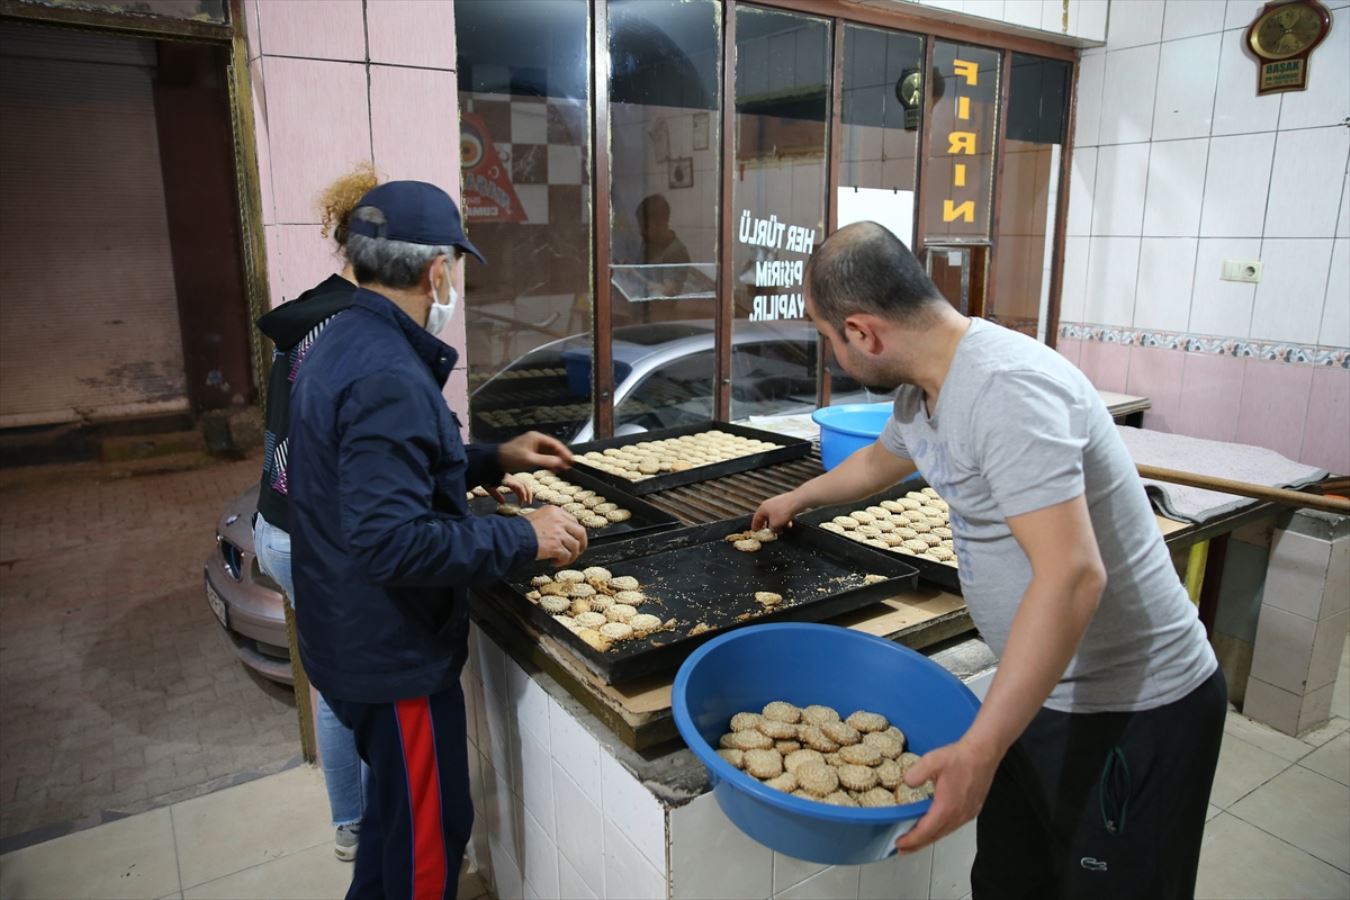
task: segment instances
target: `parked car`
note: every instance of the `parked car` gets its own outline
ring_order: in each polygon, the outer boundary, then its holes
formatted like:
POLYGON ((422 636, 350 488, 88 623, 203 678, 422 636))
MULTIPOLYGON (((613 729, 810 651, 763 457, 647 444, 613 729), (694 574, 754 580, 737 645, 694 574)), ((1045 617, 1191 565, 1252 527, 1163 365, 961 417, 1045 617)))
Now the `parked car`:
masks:
POLYGON ((286 684, 293 684, 283 606, 281 586, 260 571, 254 549, 251 521, 257 506, 259 487, 256 483, 230 503, 217 522, 216 547, 207 557, 204 567, 204 587, 208 606, 225 631, 237 656, 247 666, 268 679, 286 684))
MULTIPOLYGON (((712 420, 714 329, 711 320, 628 326, 614 329, 615 431, 624 435, 712 420)), ((470 402, 473 439, 500 443, 528 430, 544 431, 572 444, 594 438, 590 399, 591 335, 580 334, 552 342, 526 353, 476 390, 470 402)), ((204 575, 206 599, 243 663, 271 680, 291 684, 292 678, 280 586, 260 571, 254 551, 251 525, 259 490, 256 484, 233 501, 218 521, 216 547, 206 560, 204 575)), ((808 322, 736 322, 733 334, 732 418, 807 412, 816 407, 816 329, 808 322)), ((834 403, 880 400, 840 373, 834 373, 834 403)))
MULTIPOLYGON (((615 433, 625 435, 710 421, 713 413, 715 332, 711 319, 617 327, 613 339, 615 433)), ((571 444, 594 440, 595 428, 591 413, 591 335, 584 333, 550 342, 523 355, 473 391, 470 404, 470 431, 474 439, 500 443, 528 430, 543 431, 571 444)), ((732 421, 759 415, 779 415, 812 411, 816 406, 817 330, 806 321, 751 322, 737 319, 732 336, 732 421)), ((832 403, 880 401, 840 371, 834 371, 832 403)))

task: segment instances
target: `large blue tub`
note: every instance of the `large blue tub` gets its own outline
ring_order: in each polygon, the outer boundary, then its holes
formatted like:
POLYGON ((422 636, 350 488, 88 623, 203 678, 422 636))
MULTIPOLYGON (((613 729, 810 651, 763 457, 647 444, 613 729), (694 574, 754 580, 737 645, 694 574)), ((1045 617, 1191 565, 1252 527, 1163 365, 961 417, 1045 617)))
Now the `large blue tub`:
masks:
POLYGON ((830 806, 798 798, 767 787, 719 757, 714 750, 733 713, 759 710, 771 700, 785 700, 796 705, 825 704, 846 716, 859 709, 883 713, 907 735, 910 750, 920 754, 958 740, 972 723, 980 703, 956 677, 925 657, 896 643, 835 626, 786 622, 743 628, 713 639, 693 653, 679 669, 673 688, 673 713, 680 735, 708 769, 715 797, 726 815, 749 836, 778 852, 816 863, 844 865, 874 862, 894 853, 894 843, 928 810, 931 801, 880 809, 830 806))
POLYGON ((826 470, 832 469, 857 450, 876 441, 890 416, 893 406, 891 401, 871 404, 844 404, 817 409, 811 417, 820 426, 822 463, 826 470))

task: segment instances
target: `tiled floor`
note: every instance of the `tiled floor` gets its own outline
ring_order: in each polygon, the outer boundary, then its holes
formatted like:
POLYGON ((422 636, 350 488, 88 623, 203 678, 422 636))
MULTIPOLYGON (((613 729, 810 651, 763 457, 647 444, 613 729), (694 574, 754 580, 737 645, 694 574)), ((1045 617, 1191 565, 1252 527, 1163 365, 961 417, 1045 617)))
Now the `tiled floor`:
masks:
MULTIPOLYGON (((341 897, 352 869, 334 858, 321 775, 315 769, 301 767, 53 840, 0 857, 0 898, 197 898, 306 898, 341 897)), ((1336 686, 1332 722, 1302 739, 1287 737, 1230 712, 1203 847, 1197 896, 1201 898, 1350 898, 1350 661, 1349 643, 1336 686)), ((461 881, 460 900, 476 900, 485 893, 477 878, 469 874, 461 881)))
POLYGON ((226 503, 258 477, 259 457, 225 463, 196 453, 114 464, 91 463, 0 470, 0 850, 14 849, 66 832, 172 803, 234 782, 242 774, 273 773, 301 752, 292 693, 249 674, 235 658, 203 598, 202 563, 214 546, 215 524, 226 503))

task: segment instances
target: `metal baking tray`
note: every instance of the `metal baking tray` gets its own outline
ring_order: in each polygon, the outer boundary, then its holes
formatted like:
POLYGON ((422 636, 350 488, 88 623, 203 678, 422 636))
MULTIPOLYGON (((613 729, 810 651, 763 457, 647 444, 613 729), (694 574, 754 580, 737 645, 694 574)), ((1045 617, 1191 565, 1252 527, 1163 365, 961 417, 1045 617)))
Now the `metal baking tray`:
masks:
MULTIPOLYGON (((911 491, 917 491, 928 486, 927 482, 916 477, 860 501, 819 508, 797 517, 797 521, 813 526, 817 526, 838 516, 879 504, 884 500, 898 500, 911 491)), ((901 559, 916 568, 921 579, 957 594, 962 594, 959 575, 957 568, 927 559, 905 555, 866 545, 846 538, 841 539, 873 554, 901 559)), ((809 530, 832 534, 814 527, 809 530)))
POLYGON ((780 444, 779 449, 749 455, 718 463, 695 467, 685 471, 661 474, 639 481, 634 481, 597 470, 578 460, 576 466, 599 480, 635 495, 642 495, 806 457, 810 453, 812 445, 810 441, 781 434, 728 423, 710 422, 572 445, 571 450, 578 456, 588 452, 630 446, 641 442, 662 440, 717 430, 740 436, 780 444))
MULTIPOLYGON (((680 525, 680 521, 670 514, 618 488, 574 468, 558 474, 560 478, 588 490, 593 490, 632 513, 632 517, 624 522, 611 524, 601 529, 586 529, 590 545, 602 544, 675 528, 680 525)), ((476 497, 469 504, 470 512, 479 515, 496 515, 497 501, 490 497, 476 497)), ((529 506, 539 508, 547 504, 536 501, 529 506)), ((514 495, 507 491, 508 502, 514 502, 514 495)))
POLYGON ((649 599, 638 610, 677 621, 673 630, 656 632, 647 638, 617 642, 608 653, 595 650, 525 598, 532 576, 554 570, 542 562, 503 581, 519 611, 536 627, 571 648, 587 667, 612 684, 647 675, 675 670, 694 649, 707 640, 739 625, 788 620, 818 621, 860 608, 914 588, 918 572, 901 557, 890 557, 821 529, 792 529, 754 554, 738 551, 723 537, 750 529, 751 516, 736 519, 613 544, 588 551, 572 567, 603 566, 616 576, 635 575, 649 599), (781 593, 784 602, 766 611, 753 597, 758 590, 781 593), (869 573, 886 576, 888 580, 865 586, 862 578, 869 573), (694 636, 688 632, 701 622, 709 629, 694 636))

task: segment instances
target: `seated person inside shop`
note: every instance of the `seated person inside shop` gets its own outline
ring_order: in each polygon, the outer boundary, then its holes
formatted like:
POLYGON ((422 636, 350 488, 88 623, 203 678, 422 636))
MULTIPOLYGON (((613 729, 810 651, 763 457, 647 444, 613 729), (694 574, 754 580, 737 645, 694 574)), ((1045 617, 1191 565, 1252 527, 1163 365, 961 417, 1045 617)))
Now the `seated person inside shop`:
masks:
POLYGON ((464 700, 459 679, 467 654, 470 585, 493 581, 536 559, 569 564, 587 548, 586 531, 570 514, 552 505, 527 517, 473 516, 466 507, 467 488, 498 485, 506 472, 567 468, 572 456, 562 443, 533 431, 499 446, 462 445, 459 422, 441 392, 456 362, 457 352, 436 338, 453 316, 455 270, 465 253, 483 259, 463 233, 459 210, 447 193, 427 183, 406 181, 382 184, 365 194, 350 216, 346 248, 359 288, 310 346, 291 392, 290 474, 294 581, 302 598, 296 615, 302 660, 311 681, 355 738, 358 752, 372 773, 349 898, 452 895, 473 819, 468 777, 464 700))
POLYGON ((929 752, 905 774, 909 786, 936 780, 932 808, 897 845, 902 854, 917 851, 976 817, 977 852, 971 876, 974 897, 1184 898, 1193 896, 1205 816, 1227 709, 1227 687, 1196 611, 1178 578, 1133 463, 1100 397, 1082 373, 1052 349, 987 321, 964 317, 943 298, 905 245, 881 225, 866 221, 838 230, 815 251, 807 271, 806 311, 848 375, 882 393, 898 389, 892 416, 878 441, 856 452, 834 469, 760 506, 752 526, 784 529, 804 510, 870 497, 919 472, 948 504, 964 597, 976 625, 1001 662, 975 721, 961 741, 929 752))

